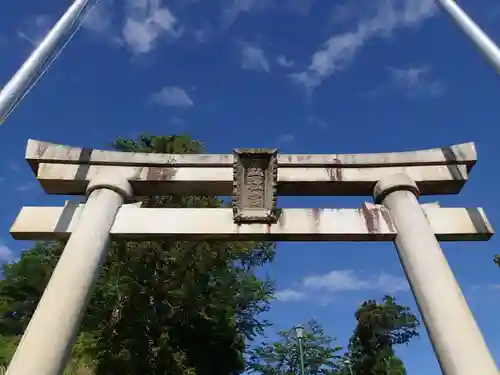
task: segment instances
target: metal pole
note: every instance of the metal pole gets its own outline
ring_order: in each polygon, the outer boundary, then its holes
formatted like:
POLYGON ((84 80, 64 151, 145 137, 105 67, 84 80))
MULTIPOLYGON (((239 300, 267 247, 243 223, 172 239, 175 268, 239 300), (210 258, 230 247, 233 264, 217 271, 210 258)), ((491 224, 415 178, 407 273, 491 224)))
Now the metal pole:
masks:
POLYGON ((493 67, 498 74, 500 74, 500 49, 478 25, 469 17, 465 11, 461 9, 457 3, 453 0, 436 0, 448 13, 460 29, 464 32, 493 67))
POLYGON ((299 346, 300 364, 300 375, 305 375, 304 358, 303 348, 303 344, 302 342, 303 338, 299 336, 298 340, 299 346))
POLYGON ((348 366, 349 372, 350 375, 353 375, 353 372, 351 362, 348 358, 345 362, 348 366))
POLYGON ((75 0, 74 2, 66 12, 49 32, 7 84, 3 88, 0 92, 0 125, 2 124, 16 103, 22 96, 28 88, 33 79, 41 72, 45 63, 53 54, 64 37, 70 30, 72 26, 83 11, 87 5, 89 0, 75 0))

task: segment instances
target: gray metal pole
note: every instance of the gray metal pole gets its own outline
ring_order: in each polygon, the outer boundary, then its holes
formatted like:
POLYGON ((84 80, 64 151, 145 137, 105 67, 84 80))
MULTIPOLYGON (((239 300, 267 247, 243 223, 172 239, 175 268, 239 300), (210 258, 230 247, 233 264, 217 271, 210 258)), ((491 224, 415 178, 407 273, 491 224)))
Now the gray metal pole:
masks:
POLYGON ((303 344, 303 339, 304 338, 300 337, 298 339, 299 346, 300 364, 300 375, 305 375, 304 357, 303 344))
POLYGON ((448 13, 460 29, 464 32, 493 67, 498 74, 500 74, 500 49, 478 25, 469 17, 465 11, 460 8, 456 1, 452 0, 436 0, 448 13))
POLYGON ((52 56, 65 35, 69 32, 72 26, 88 4, 89 0, 75 0, 74 2, 66 12, 50 31, 36 49, 32 53, 21 67, 13 76, 0 92, 0 125, 3 123, 15 104, 22 96, 32 81, 42 70, 46 61, 52 56))

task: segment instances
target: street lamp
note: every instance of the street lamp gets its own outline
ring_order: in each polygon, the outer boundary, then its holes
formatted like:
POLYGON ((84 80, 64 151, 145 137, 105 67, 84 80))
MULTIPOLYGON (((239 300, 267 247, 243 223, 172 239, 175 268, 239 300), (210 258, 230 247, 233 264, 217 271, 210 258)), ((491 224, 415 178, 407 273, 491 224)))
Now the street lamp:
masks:
POLYGON ((294 327, 299 346, 300 367, 300 375, 305 375, 304 360, 303 345, 304 327, 300 325, 297 325, 294 327))
POLYGON ((352 371, 351 361, 348 359, 347 358, 344 362, 347 366, 349 370, 349 374, 352 375, 353 375, 353 369, 352 371))

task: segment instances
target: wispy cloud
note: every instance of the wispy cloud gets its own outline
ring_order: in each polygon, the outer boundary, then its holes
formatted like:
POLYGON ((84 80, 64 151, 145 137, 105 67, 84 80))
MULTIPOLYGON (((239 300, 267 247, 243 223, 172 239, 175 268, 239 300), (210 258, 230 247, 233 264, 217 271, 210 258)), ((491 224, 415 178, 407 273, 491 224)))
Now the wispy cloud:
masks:
POLYGON ((9 169, 14 172, 19 172, 21 168, 20 164, 16 162, 12 161, 11 162, 7 162, 9 163, 7 164, 9 169))
POLYGON ((183 28, 178 20, 173 14, 168 6, 164 4, 163 0, 127 0, 123 1, 107 0, 102 0, 96 7, 92 8, 86 16, 83 26, 86 30, 103 36, 114 44, 127 48, 132 54, 137 55, 145 54, 153 51, 159 44, 160 40, 171 38, 175 39, 179 37, 183 34, 183 28), (118 14, 123 14, 122 18, 115 17, 118 14), (118 6, 123 6, 123 12, 121 10, 118 6))
POLYGON ((98 4, 90 8, 85 16, 84 21, 82 25, 83 28, 89 30, 99 33, 110 33, 113 27, 113 23, 114 19, 113 14, 111 7, 115 5, 113 0, 101 0, 98 4))
POLYGON ((181 109, 188 109, 194 105, 193 101, 188 94, 183 88, 175 86, 165 86, 158 92, 153 94, 152 97, 153 101, 159 104, 171 107, 175 107, 181 109))
POLYGON ((1 243, 0 244, 0 262, 9 262, 13 260, 14 258, 14 252, 7 246, 1 243))
POLYGON ((84 17, 84 21, 81 27, 88 32, 98 36, 99 39, 109 42, 113 45, 120 47, 127 45, 123 39, 121 30, 119 26, 119 21, 116 16, 117 12, 115 10, 115 0, 102 0, 94 6, 89 8, 84 17))
POLYGON ((332 292, 366 290, 378 290, 390 293, 394 293, 408 289, 408 284, 405 278, 393 276, 385 273, 376 276, 368 277, 363 277, 353 270, 334 270, 326 274, 309 276, 303 280, 303 285, 307 288, 318 290, 324 290, 332 292))
POLYGON ((7 47, 9 44, 9 40, 6 36, 2 35, 0 35, 0 48, 5 47, 7 47))
POLYGON ((285 289, 275 293, 275 298, 279 301, 283 302, 287 302, 300 301, 306 299, 307 296, 305 292, 303 292, 293 289, 285 289))
POLYGON ((276 58, 276 62, 277 62, 279 66, 287 68, 291 68, 291 67, 295 66, 295 61, 286 57, 285 55, 280 55, 276 58))
POLYGON ((270 64, 262 48, 256 45, 248 43, 241 43, 241 67, 244 69, 257 71, 270 72, 270 64))
POLYGON ((277 0, 226 0, 221 16, 222 27, 227 28, 234 24, 240 15, 251 12, 260 12, 265 10, 286 11, 290 11, 302 14, 307 14, 312 6, 314 0, 289 0, 285 1, 277 0))
POLYGON ((17 186, 16 186, 15 190, 19 192, 23 192, 24 193, 30 191, 34 188, 34 185, 31 183, 23 183, 25 184, 21 184, 17 186))
MULTIPOLYGON (((326 79, 336 72, 346 69, 365 44, 375 37, 391 36, 396 29, 415 26, 436 14, 438 9, 434 0, 382 0, 368 5, 369 13, 361 16, 353 29, 344 33, 332 35, 313 55, 310 65, 303 71, 295 73, 290 76, 292 81, 302 86, 309 92, 319 85, 326 79)), ((352 7, 360 5, 352 3, 352 7)))
POLYGON ((22 24, 20 28, 17 33, 18 37, 29 42, 32 46, 36 47, 41 42, 52 26, 52 20, 50 16, 43 14, 39 15, 33 16, 27 18, 22 24))
POLYGON ((498 20, 500 17, 500 5, 496 5, 498 6, 495 6, 491 9, 488 8, 488 20, 491 22, 498 20))
POLYGON ((307 125, 310 125, 324 130, 328 128, 329 127, 326 121, 319 117, 320 116, 312 115, 308 115, 305 119, 307 125))
POLYGON ((409 290, 408 284, 405 278, 384 273, 376 275, 362 275, 353 270, 348 269, 346 270, 333 270, 325 274, 318 274, 309 276, 300 281, 296 288, 288 288, 277 292, 276 297, 278 301, 285 302, 297 301, 311 299, 318 301, 325 301, 330 299, 333 295, 343 292, 376 291, 392 294, 409 290))
POLYGON ((176 37, 180 35, 182 31, 178 26, 178 22, 167 6, 163 5, 161 0, 128 0, 126 8, 126 17, 122 32, 124 41, 130 50, 135 54, 140 54, 147 53, 153 50, 159 39, 166 36, 172 36, 176 37))
POLYGON ((491 283, 487 284, 480 284, 472 285, 470 288, 470 290, 475 292, 486 291, 496 291, 500 290, 500 283, 491 283))
POLYGON ((295 141, 296 137, 293 133, 283 133, 285 134, 281 134, 278 138, 278 141, 280 144, 291 143, 295 141))
POLYGON ((431 68, 428 66, 413 66, 405 68, 389 68, 389 80, 373 90, 365 93, 370 96, 378 96, 383 94, 388 91, 396 91, 400 94, 402 94, 409 98, 426 97, 435 97, 442 96, 446 91, 444 83, 437 78, 433 77, 431 68))
POLYGON ((431 69, 427 66, 422 66, 418 67, 411 67, 403 69, 393 68, 390 69, 391 81, 396 89, 397 89, 408 95, 413 97, 421 94, 435 97, 444 94, 445 88, 443 83, 431 77, 431 69))
POLYGON ((363 4, 360 6, 353 6, 350 1, 346 1, 342 2, 339 1, 334 3, 331 12, 330 18, 330 22, 337 25, 342 24, 353 21, 357 21, 355 19, 363 16, 363 10, 367 4, 363 4))
POLYGON ((252 11, 256 11, 266 9, 270 4, 270 0, 230 0, 224 8, 221 16, 221 20, 224 27, 229 27, 236 21, 240 14, 252 11))

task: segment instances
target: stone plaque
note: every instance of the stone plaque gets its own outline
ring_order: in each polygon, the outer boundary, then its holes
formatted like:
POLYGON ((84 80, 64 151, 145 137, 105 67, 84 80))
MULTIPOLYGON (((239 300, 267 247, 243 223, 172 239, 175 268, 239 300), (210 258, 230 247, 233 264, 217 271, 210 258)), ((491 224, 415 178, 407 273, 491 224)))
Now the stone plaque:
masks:
POLYGON ((277 149, 234 149, 234 156, 233 187, 233 209, 234 221, 238 223, 273 223, 277 221, 276 201, 277 197, 277 149))

